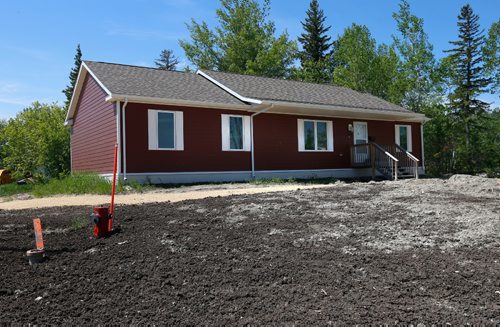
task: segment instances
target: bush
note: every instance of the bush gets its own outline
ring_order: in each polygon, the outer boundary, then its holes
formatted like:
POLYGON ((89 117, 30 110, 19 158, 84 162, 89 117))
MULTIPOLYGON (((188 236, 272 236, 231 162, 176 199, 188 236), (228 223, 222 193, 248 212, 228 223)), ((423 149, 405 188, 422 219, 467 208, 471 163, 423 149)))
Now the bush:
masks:
POLYGON ((64 124, 66 109, 55 104, 50 105, 34 102, 31 106, 18 113, 16 117, 9 120, 6 126, 2 129, 0 143, 5 143, 0 148, 0 155, 3 159, 3 164, 14 172, 14 177, 21 178, 32 173, 36 179, 42 179, 66 176, 70 170, 70 157, 69 130, 64 124))

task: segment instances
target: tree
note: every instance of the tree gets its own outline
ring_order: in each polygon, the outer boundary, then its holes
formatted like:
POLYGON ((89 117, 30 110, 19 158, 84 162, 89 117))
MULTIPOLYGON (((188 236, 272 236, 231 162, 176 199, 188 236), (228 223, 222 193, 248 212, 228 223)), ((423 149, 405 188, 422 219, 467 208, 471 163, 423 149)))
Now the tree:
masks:
POLYGON ((329 54, 332 44, 330 41, 332 38, 325 34, 330 30, 331 26, 326 27, 324 24, 326 18, 322 9, 319 8, 318 0, 311 0, 309 8, 306 12, 307 16, 304 22, 301 22, 304 31, 298 39, 298 40, 302 45, 302 50, 300 53, 300 58, 302 65, 305 62, 310 61, 317 62, 325 59, 327 54, 329 54))
POLYGON ((392 14, 397 24, 397 29, 400 35, 398 36, 393 36, 394 44, 401 59, 399 69, 401 76, 399 87, 402 94, 402 105, 416 112, 422 112, 424 107, 429 105, 435 101, 435 84, 432 78, 436 65, 432 47, 423 28, 424 20, 410 13, 410 6, 407 0, 402 0, 399 5, 399 11, 392 14))
POLYGON ((275 26, 273 22, 267 20, 269 9, 269 0, 265 0, 262 6, 255 0, 220 0, 221 7, 215 11, 218 19, 218 26, 211 30, 205 22, 197 23, 194 19, 187 25, 192 41, 181 40, 180 45, 184 50, 187 58, 196 66, 201 69, 212 69, 222 71, 272 77, 286 77, 295 58, 297 47, 296 43, 288 40, 288 34, 285 32, 275 38, 275 26))
POLYGON ((2 119, 0 119, 0 168, 3 168, 4 164, 3 161, 4 156, 3 154, 3 150, 2 150, 6 142, 5 141, 4 131, 6 126, 7 126, 7 121, 2 119))
POLYGON ((301 62, 301 68, 295 74, 293 78, 311 82, 322 83, 331 82, 332 69, 333 67, 331 53, 332 43, 330 42, 331 38, 326 33, 330 30, 331 26, 326 27, 324 24, 326 18, 322 9, 319 8, 319 4, 317 0, 311 0, 309 8, 306 13, 305 21, 301 23, 303 27, 304 31, 298 39, 302 46, 302 51, 299 52, 299 58, 301 62))
POLYGON ((157 68, 161 70, 165 70, 174 71, 179 63, 179 59, 174 56, 173 51, 169 49, 161 50, 160 57, 154 61, 157 68))
POLYGON ((488 32, 485 44, 483 48, 483 55, 485 63, 485 71, 492 80, 491 93, 498 93, 500 90, 500 20, 498 20, 492 24, 488 32))
POLYGON ((485 72, 484 63, 482 55, 482 48, 485 42, 485 38, 480 29, 478 15, 474 14, 473 9, 467 4, 461 8, 460 16, 458 16, 459 40, 449 42, 456 47, 445 52, 451 53, 449 57, 452 64, 453 73, 452 84, 454 88, 449 96, 449 105, 453 114, 457 116, 464 133, 464 147, 462 151, 459 151, 461 164, 466 172, 473 173, 476 169, 477 158, 475 153, 478 148, 479 144, 472 144, 472 142, 477 141, 476 129, 484 115, 489 108, 489 104, 479 99, 478 96, 486 92, 491 80, 485 76, 485 72))
POLYGON ((66 97, 65 106, 68 107, 71 101, 71 100, 76 82, 78 77, 79 72, 82 61, 82 54, 80 46, 80 44, 78 44, 76 49, 76 53, 74 59, 74 66, 71 71, 69 76, 70 82, 70 83, 63 91, 66 97))
POLYGON ((346 28, 344 32, 337 40, 334 55, 335 69, 333 75, 333 83, 337 85, 344 86, 362 92, 367 92, 398 104, 398 98, 394 88, 395 83, 397 80, 397 68, 399 64, 399 60, 393 48, 383 44, 377 47, 375 40, 366 26, 362 25, 352 24, 350 27, 346 28))
POLYGON ((1 150, 1 156, 4 157, 4 164, 15 172, 15 177, 22 177, 27 173, 31 173, 38 177, 60 177, 68 173, 70 168, 69 131, 64 125, 66 110, 62 107, 55 104, 50 105, 34 102, 31 106, 18 113, 15 118, 10 119, 3 132, 3 136, 5 143, 1 150))

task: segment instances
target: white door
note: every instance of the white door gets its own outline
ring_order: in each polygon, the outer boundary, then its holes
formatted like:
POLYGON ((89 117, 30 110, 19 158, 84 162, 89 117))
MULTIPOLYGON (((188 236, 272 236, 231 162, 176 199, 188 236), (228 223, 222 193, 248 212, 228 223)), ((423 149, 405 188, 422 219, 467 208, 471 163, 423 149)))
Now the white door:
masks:
POLYGON ((366 144, 366 146, 359 146, 355 147, 354 151, 355 157, 355 163, 364 163, 369 160, 368 137, 367 122, 353 122, 354 145, 361 145, 366 144))

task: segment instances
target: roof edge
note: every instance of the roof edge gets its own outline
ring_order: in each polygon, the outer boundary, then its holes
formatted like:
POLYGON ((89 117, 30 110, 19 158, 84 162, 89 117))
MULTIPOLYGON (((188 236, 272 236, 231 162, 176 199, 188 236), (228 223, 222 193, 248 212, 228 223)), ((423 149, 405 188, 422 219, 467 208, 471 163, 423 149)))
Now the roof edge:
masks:
POLYGON ((81 93, 86 76, 90 74, 99 86, 111 97, 112 94, 108 89, 97 77, 91 70, 85 62, 86 61, 82 61, 79 71, 77 79, 68 109, 68 111, 65 120, 65 125, 72 125, 72 121, 76 110, 77 103, 81 93))
POLYGON ((238 93, 220 82, 210 76, 202 71, 198 69, 196 73, 196 74, 201 76, 203 77, 217 86, 225 91, 238 99, 243 102, 247 102, 247 103, 260 105, 263 102, 260 100, 251 98, 243 96, 238 93))

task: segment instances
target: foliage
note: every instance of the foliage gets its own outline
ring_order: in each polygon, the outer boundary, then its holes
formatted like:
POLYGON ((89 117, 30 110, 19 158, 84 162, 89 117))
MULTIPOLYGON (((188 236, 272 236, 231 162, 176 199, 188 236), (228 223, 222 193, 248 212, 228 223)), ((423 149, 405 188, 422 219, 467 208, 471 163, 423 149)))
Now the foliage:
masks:
POLYGON ((15 177, 23 177, 27 174, 34 174, 36 178, 57 177, 61 177, 68 173, 70 168, 69 131, 64 125, 65 113, 65 109, 55 104, 50 105, 34 102, 31 106, 18 113, 15 118, 10 119, 3 132, 3 136, 5 143, 1 150, 5 165, 13 171, 15 177))
POLYGON ((160 56, 159 58, 155 60, 155 64, 158 69, 163 70, 175 71, 177 66, 179 63, 179 59, 174 56, 173 51, 169 49, 166 49, 161 51, 160 56))
POLYGON ((285 32, 275 38, 275 24, 267 19, 269 11, 269 0, 265 0, 262 6, 255 0, 220 0, 221 8, 217 9, 218 26, 211 30, 205 22, 197 23, 194 19, 187 25, 192 41, 181 40, 180 45, 184 50, 187 58, 200 69, 210 69, 229 72, 274 77, 286 77, 295 58, 297 47, 296 43, 288 40, 288 34, 285 32))
POLYGON ((5 144, 4 130, 7 125, 7 121, 5 120, 1 120, 0 118, 0 168, 3 168, 4 164, 4 162, 3 164, 5 154, 3 154, 3 150, 2 150, 5 144))
POLYGON ((484 61, 482 55, 482 48, 484 45, 485 38, 480 29, 479 22, 479 18, 473 11, 469 4, 462 7, 458 20, 459 34, 459 40, 449 42, 456 47, 446 51, 452 54, 449 56, 453 73, 451 81, 454 88, 449 96, 449 105, 452 112, 458 119, 458 123, 464 134, 464 147, 459 147, 458 156, 458 162, 465 172, 472 173, 476 170, 477 157, 480 144, 477 133, 479 127, 483 123, 484 115, 489 108, 489 104, 477 98, 488 90, 487 89, 492 80, 484 75, 484 61))
POLYGON ((82 54, 80 46, 80 44, 78 44, 76 49, 76 53, 74 59, 74 65, 69 75, 70 83, 63 91, 66 97, 65 106, 68 107, 71 101, 72 95, 75 87, 79 72, 81 64, 82 64, 82 54))
POLYGON ((394 44, 400 58, 399 70, 401 75, 399 79, 398 87, 402 97, 401 104, 411 110, 417 112, 421 112, 425 106, 429 105, 435 101, 436 82, 432 79, 436 64, 433 52, 433 47, 430 43, 423 27, 423 19, 411 14, 410 10, 410 6, 407 0, 404 0, 400 3, 398 12, 392 13, 397 25, 399 36, 393 36, 394 44))
POLYGON ((492 80, 491 93, 498 93, 500 90, 500 20, 498 20, 492 24, 488 32, 485 44, 482 50, 485 64, 485 73, 489 75, 492 80))
POLYGON ((394 87, 398 78, 397 68, 399 64, 399 59, 393 48, 383 44, 377 47, 376 42, 367 27, 362 25, 353 24, 347 28, 337 41, 333 60, 335 64, 335 69, 333 75, 333 83, 337 85, 344 86, 362 92, 367 92, 380 97, 397 103, 399 98, 394 87))

